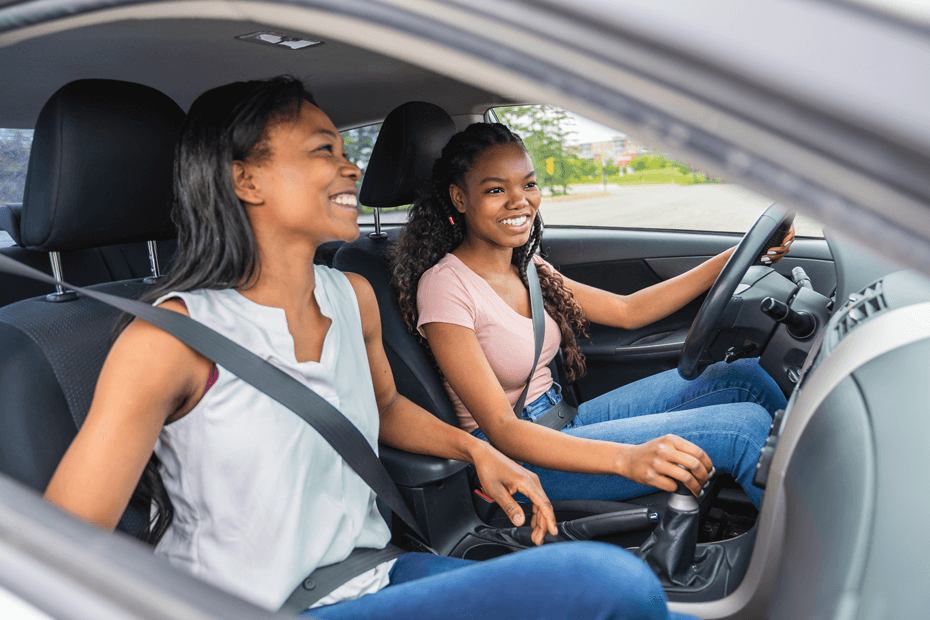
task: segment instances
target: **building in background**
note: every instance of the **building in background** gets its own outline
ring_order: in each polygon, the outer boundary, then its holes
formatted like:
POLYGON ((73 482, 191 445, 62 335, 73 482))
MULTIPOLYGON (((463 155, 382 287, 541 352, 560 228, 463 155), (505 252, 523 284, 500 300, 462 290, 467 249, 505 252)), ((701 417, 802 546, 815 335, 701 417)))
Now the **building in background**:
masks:
POLYGON ((629 165, 634 158, 647 152, 645 147, 634 142, 624 135, 616 135, 612 139, 603 141, 587 142, 567 146, 567 150, 575 154, 582 159, 588 159, 623 168, 629 165))

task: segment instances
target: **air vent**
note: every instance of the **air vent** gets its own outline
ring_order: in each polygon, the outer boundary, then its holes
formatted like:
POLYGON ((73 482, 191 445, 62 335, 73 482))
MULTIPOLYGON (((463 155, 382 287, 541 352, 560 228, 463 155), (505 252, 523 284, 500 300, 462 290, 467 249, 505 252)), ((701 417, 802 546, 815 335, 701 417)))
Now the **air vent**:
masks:
POLYGON ((880 280, 857 293, 850 296, 844 307, 837 315, 834 320, 831 349, 857 327, 887 309, 887 304, 882 293, 882 281, 880 280))

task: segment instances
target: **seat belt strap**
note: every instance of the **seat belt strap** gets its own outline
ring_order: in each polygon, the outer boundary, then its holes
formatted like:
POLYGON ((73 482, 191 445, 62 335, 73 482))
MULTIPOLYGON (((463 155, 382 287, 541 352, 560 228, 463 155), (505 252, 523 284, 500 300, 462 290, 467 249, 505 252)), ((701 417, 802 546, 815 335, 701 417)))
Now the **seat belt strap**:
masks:
POLYGON ((357 548, 343 561, 316 569, 294 590, 282 607, 281 611, 295 613, 305 610, 345 583, 385 562, 393 560, 407 552, 392 544, 388 544, 384 549, 357 548))
POLYGON ((402 499, 396 486, 365 437, 341 412, 312 390, 273 365, 217 332, 185 315, 114 295, 77 287, 58 280, 8 257, 0 255, 0 271, 60 286, 132 314, 162 329, 208 359, 221 366, 297 414, 318 432, 391 510, 396 514, 419 536, 425 539, 415 519, 402 499))
POLYGON ((514 412, 517 418, 522 418, 522 411, 524 407, 530 384, 535 372, 541 352, 545 335, 545 314, 543 300, 535 261, 531 259, 527 265, 526 274, 530 301, 534 335, 534 344, 535 348, 534 359, 524 388, 514 407, 514 412))

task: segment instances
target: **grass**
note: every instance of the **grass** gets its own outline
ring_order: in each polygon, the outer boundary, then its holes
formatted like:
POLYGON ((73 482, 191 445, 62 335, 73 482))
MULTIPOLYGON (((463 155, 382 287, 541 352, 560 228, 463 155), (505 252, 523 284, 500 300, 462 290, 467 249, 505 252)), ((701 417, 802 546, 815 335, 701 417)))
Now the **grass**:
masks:
POLYGON ((705 174, 701 173, 690 174, 682 174, 678 168, 658 168, 639 171, 619 177, 608 178, 608 182, 617 183, 623 185, 656 184, 667 184, 688 185, 712 182, 716 182, 713 180, 708 180, 705 174))
MULTIPOLYGON (((403 211, 409 209, 411 205, 403 205, 403 206, 387 208, 382 208, 379 210, 383 212, 398 211, 403 211)), ((373 214, 375 209, 371 207, 369 207, 359 204, 358 207, 360 214, 373 214)))

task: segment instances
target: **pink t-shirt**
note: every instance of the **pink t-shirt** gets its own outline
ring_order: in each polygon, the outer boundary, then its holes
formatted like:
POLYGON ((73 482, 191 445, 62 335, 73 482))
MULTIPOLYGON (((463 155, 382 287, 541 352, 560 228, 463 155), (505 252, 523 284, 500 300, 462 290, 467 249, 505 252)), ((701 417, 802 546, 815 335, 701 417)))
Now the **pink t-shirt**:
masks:
MULTIPOLYGON (((419 316, 417 328, 423 334, 422 325, 435 322, 459 325, 474 330, 490 365, 513 407, 518 399, 525 384, 534 357, 534 337, 532 319, 522 316, 508 305, 483 278, 450 252, 420 278, 417 299, 419 316)), ((526 403, 530 403, 551 387, 553 381, 548 365, 557 353, 561 338, 557 323, 546 312, 544 344, 528 392, 526 403)), ((444 378, 444 384, 459 419, 460 428, 468 432, 478 429, 478 424, 444 378)), ((551 271, 555 270, 539 257, 535 257, 537 264, 545 264, 551 271)))

